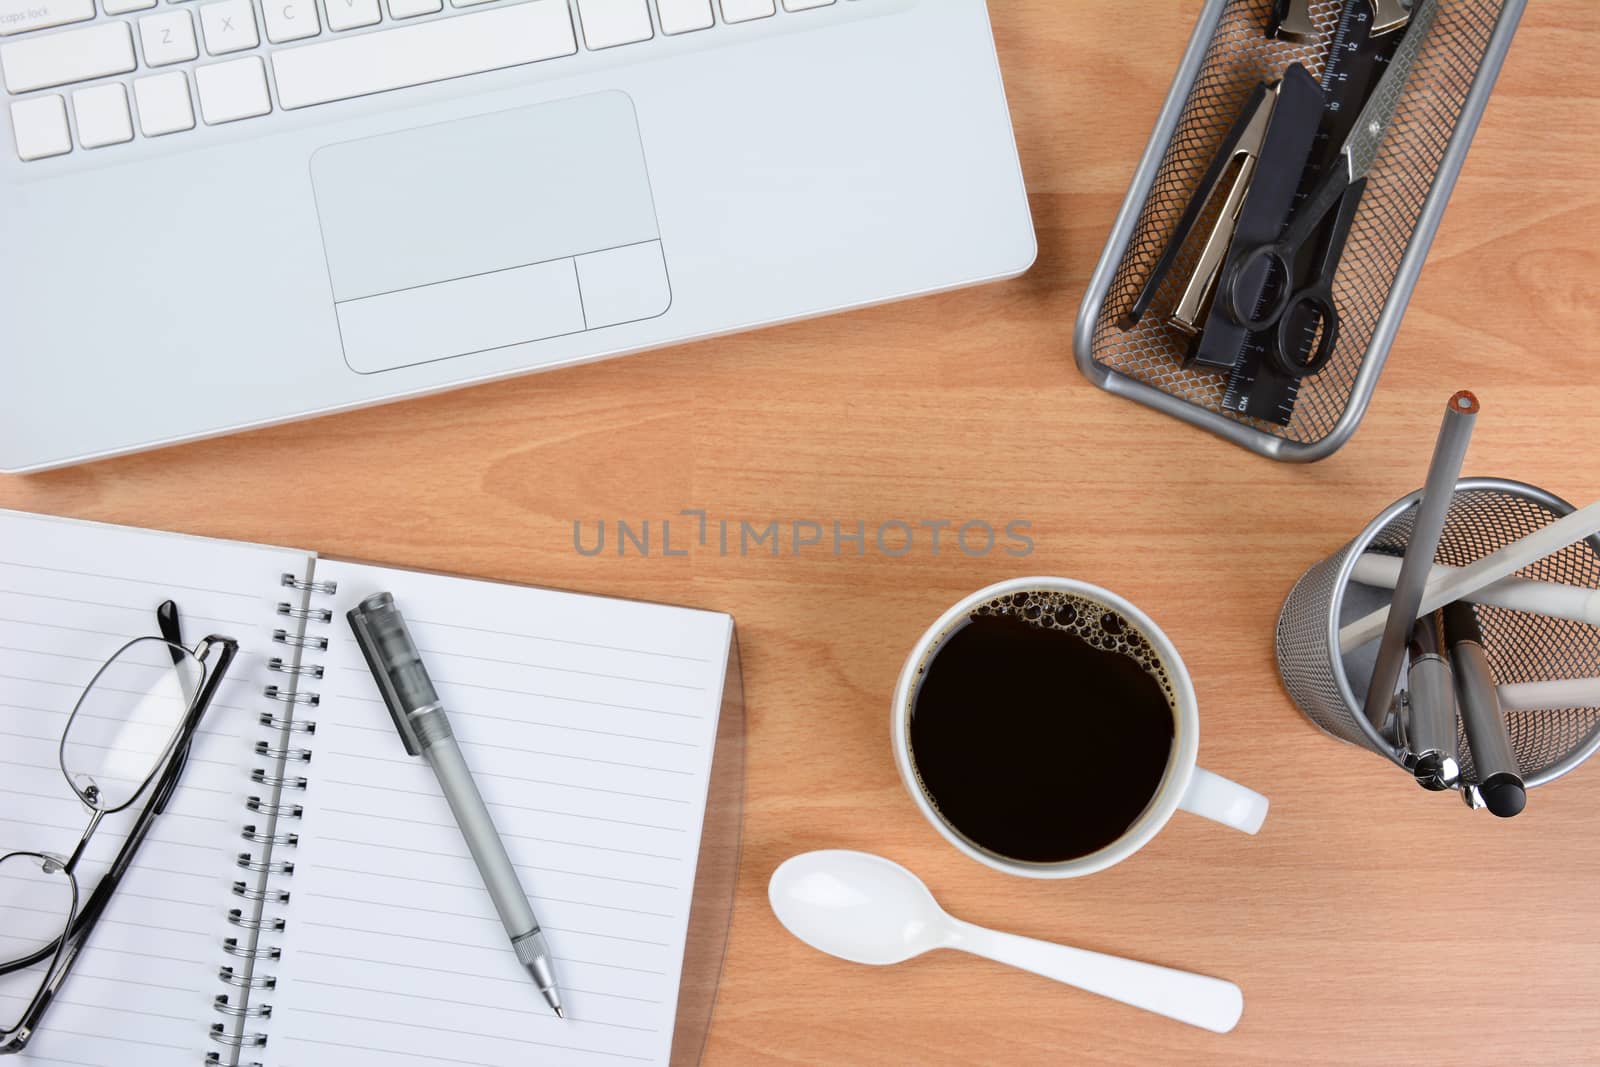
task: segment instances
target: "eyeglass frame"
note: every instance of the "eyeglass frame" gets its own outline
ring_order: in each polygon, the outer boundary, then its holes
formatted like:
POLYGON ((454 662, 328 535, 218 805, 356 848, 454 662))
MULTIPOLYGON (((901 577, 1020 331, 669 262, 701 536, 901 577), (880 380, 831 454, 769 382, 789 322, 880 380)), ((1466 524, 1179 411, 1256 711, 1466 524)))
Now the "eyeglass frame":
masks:
POLYGON ((61 933, 51 942, 23 956, 0 962, 0 977, 50 960, 38 987, 14 1028, 0 1030, 0 1055, 20 1053, 26 1047, 71 970, 158 815, 163 813, 183 773, 196 730, 240 648, 235 639, 212 634, 191 648, 184 646, 177 604, 168 599, 156 611, 160 634, 134 638, 117 649, 84 687, 63 730, 57 760, 73 796, 91 809, 89 823, 69 857, 24 849, 0 855, 0 864, 16 856, 37 858, 49 874, 53 863, 67 877, 72 891, 71 906, 61 933), (84 699, 106 668, 130 647, 147 640, 159 640, 172 650, 176 666, 179 653, 193 657, 203 667, 214 649, 219 652, 214 668, 207 670, 172 738, 144 781, 124 805, 102 808, 89 803, 65 768, 64 753, 67 734, 84 699), (110 866, 80 908, 80 891, 74 870, 104 816, 125 809, 147 792, 149 797, 110 866))

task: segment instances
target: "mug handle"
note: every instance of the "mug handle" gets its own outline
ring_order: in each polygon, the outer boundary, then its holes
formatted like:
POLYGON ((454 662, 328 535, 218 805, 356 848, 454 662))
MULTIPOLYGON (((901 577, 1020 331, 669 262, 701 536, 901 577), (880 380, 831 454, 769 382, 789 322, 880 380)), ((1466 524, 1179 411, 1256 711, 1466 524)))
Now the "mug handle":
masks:
POLYGON ((1249 834, 1257 834, 1264 821, 1270 803, 1266 797, 1246 787, 1197 766, 1188 786, 1178 804, 1179 808, 1249 834))

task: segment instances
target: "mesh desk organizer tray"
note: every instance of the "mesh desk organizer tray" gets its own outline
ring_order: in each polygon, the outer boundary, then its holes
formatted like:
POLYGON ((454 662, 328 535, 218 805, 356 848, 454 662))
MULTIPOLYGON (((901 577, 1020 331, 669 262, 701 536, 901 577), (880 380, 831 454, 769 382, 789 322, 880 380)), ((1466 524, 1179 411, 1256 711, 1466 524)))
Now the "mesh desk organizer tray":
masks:
POLYGON ((1230 410, 1228 372, 1184 365, 1188 336, 1165 321, 1202 246, 1215 206, 1201 218, 1139 324, 1126 329, 1119 323, 1131 307, 1253 86, 1277 80, 1296 62, 1320 80, 1346 5, 1345 0, 1315 0, 1309 5, 1317 34, 1300 41, 1271 38, 1266 31, 1274 0, 1208 0, 1081 305, 1073 342, 1079 369, 1098 386, 1192 423, 1273 460, 1308 462, 1328 457, 1350 438, 1363 415, 1518 22, 1525 0, 1440 0, 1431 31, 1424 40, 1361 201, 1332 290, 1343 322, 1330 360, 1320 373, 1302 380, 1287 419, 1253 418, 1230 410))

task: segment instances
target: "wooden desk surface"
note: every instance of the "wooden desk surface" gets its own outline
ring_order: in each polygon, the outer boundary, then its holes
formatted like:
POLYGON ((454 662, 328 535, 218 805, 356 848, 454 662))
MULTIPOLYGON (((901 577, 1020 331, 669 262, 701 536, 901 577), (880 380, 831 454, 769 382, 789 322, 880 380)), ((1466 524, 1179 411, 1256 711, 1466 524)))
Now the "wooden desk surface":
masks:
POLYGON ((738 618, 751 726, 742 880, 706 1063, 1308 1063, 1493 1062, 1593 1065, 1600 1056, 1599 763, 1534 793, 1527 814, 1506 824, 1408 786, 1379 758, 1323 737, 1288 702, 1273 669, 1272 623, 1294 578, 1421 479, 1441 403, 1455 387, 1472 387, 1484 404, 1467 471, 1536 482, 1578 503, 1600 498, 1596 288, 1600 288, 1600 93, 1595 86, 1600 10, 1591 0, 1543 0, 1530 4, 1367 418, 1349 446, 1313 468, 1276 465, 1092 387, 1074 369, 1069 343, 1078 302, 1200 6, 1198 0, 1004 0, 993 13, 1042 250, 1035 270, 1015 282, 29 478, 0 479, 0 506, 313 548, 326 553, 722 609, 738 618), (889 697, 902 657, 927 623, 965 591, 1020 572, 1065 574, 1113 587, 1146 608, 1173 636, 1195 673, 1203 724, 1202 763, 1269 794, 1274 807, 1254 839, 1180 814, 1144 853, 1108 873, 1060 884, 1006 878, 957 855, 921 819, 897 782, 886 742, 889 697), (951 912, 979 923, 1229 977, 1245 989, 1246 1014, 1231 1036, 1210 1035, 972 959, 943 954, 889 970, 849 966, 806 949, 782 931, 765 902, 767 876, 790 853, 823 846, 876 850, 919 871, 951 912), (1029 560, 918 550, 905 557, 584 557, 573 550, 572 521, 660 519, 684 509, 764 521, 1031 520, 1036 550, 1029 560))

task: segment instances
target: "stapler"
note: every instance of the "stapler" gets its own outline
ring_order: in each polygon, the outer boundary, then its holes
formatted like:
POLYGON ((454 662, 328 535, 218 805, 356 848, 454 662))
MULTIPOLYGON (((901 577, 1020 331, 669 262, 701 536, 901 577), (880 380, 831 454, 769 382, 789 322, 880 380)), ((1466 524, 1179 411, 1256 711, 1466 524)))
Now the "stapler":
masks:
MULTIPOLYGON (((1270 37, 1310 40, 1317 36, 1316 25, 1311 13, 1312 0, 1275 0, 1267 31, 1270 37)), ((1413 5, 1412 0, 1370 0, 1373 20, 1369 35, 1375 38, 1406 26, 1410 18, 1413 5)))
POLYGON ((1231 172, 1233 177, 1169 320, 1171 325, 1195 338, 1191 358, 1202 365, 1225 370, 1233 366, 1246 334, 1229 320, 1218 321, 1214 295, 1241 238, 1251 245, 1276 238, 1288 218, 1321 116, 1322 89, 1303 67, 1295 63, 1278 83, 1256 85, 1212 160, 1140 293, 1121 322, 1126 329, 1140 321, 1231 172))
POLYGON ((1140 322, 1161 284, 1172 269, 1184 244, 1230 169, 1234 169, 1234 179, 1194 271, 1173 314, 1173 323, 1189 333, 1196 332, 1202 309, 1214 291, 1241 206, 1254 177, 1256 164, 1277 99, 1277 85, 1257 84, 1206 171, 1141 292, 1119 324, 1126 330, 1140 322))

